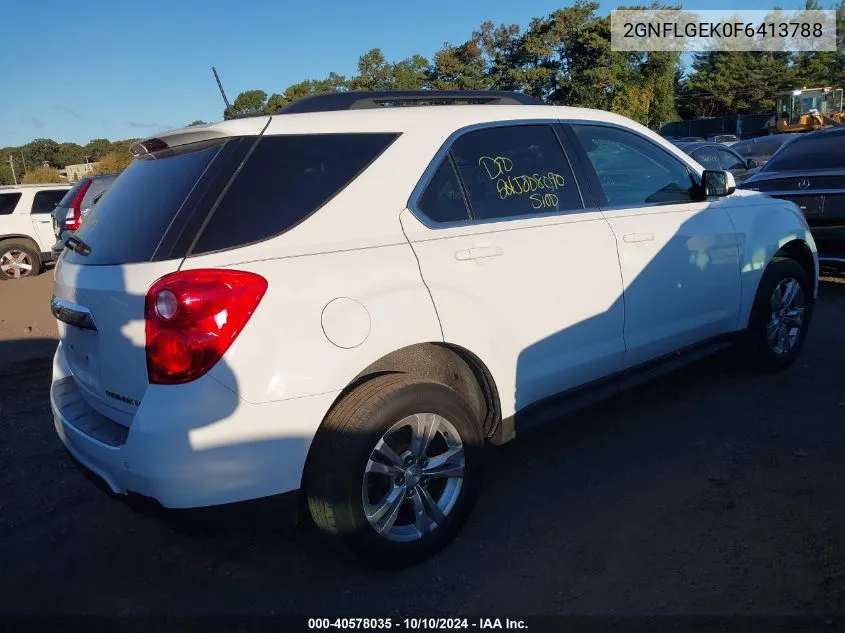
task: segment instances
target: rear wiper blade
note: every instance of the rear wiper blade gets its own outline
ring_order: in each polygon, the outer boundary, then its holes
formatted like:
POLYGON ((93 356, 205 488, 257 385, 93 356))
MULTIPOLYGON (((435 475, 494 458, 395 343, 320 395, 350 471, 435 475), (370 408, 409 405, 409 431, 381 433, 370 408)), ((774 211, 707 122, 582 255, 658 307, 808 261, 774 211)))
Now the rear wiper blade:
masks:
POLYGON ((88 256, 91 252, 91 247, 77 237, 75 236, 69 236, 65 241, 64 246, 83 256, 88 256))

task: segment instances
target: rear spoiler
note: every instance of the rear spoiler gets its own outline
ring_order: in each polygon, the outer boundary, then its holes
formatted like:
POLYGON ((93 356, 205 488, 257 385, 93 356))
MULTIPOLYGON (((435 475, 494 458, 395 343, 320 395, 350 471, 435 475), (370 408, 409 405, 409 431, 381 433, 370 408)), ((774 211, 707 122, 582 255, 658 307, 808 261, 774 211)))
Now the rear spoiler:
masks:
POLYGON ((272 117, 268 116, 262 116, 228 121, 184 128, 163 132, 155 136, 138 141, 131 145, 129 150, 133 157, 137 157, 164 149, 187 144, 236 136, 247 136, 260 135, 270 121, 272 117))

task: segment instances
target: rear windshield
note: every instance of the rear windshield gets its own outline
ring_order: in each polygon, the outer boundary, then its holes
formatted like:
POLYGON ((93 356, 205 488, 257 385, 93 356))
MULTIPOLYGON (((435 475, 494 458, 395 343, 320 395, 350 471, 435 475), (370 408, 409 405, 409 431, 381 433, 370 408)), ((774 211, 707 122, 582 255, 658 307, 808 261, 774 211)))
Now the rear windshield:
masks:
POLYGON ((135 159, 109 189, 109 193, 92 210, 77 233, 78 237, 91 247, 91 254, 84 256, 68 250, 65 256, 68 262, 87 265, 109 265, 141 262, 150 260, 174 217, 206 168, 218 153, 223 140, 191 144, 135 159))
POLYGON ((807 137, 798 139, 785 146, 772 157, 761 170, 767 172, 801 170, 830 169, 840 169, 845 168, 845 135, 839 134, 833 134, 822 137, 807 137))
POLYGON ((263 137, 235 179, 225 196, 216 209, 193 249, 193 255, 241 246, 270 238, 295 226, 317 210, 338 193, 386 149, 399 135, 384 133, 352 133, 348 134, 276 135, 263 137))
POLYGON ((83 185, 91 179, 89 178, 84 178, 77 182, 77 184, 73 187, 63 196, 58 205, 58 206, 67 207, 69 208, 76 194, 83 185))

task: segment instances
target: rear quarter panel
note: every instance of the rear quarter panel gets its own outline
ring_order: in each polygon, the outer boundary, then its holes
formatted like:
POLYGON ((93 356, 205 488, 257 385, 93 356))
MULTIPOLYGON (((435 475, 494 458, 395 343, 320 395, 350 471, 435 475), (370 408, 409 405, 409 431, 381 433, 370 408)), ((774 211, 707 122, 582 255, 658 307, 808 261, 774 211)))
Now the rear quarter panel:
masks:
MULTIPOLYGON (((423 284, 413 252, 407 242, 392 245, 313 255, 234 263, 227 267, 256 273, 268 280, 268 290, 244 330, 210 374, 251 403, 263 403, 307 396, 343 389, 367 366, 392 351, 416 343, 442 340, 439 322, 427 290, 423 284)), ((189 258, 182 269, 201 268, 211 264, 208 257, 189 258)))
POLYGON ((418 142, 425 132, 403 134, 382 156, 322 208, 280 236, 231 250, 188 257, 181 266, 182 270, 210 267, 221 267, 254 272, 268 279, 268 290, 245 328, 211 374, 252 404, 277 401, 344 389, 368 365, 391 352, 411 344, 443 340, 440 324, 413 251, 402 230, 399 217, 416 182, 438 146, 437 139, 427 138, 427 146, 418 142))

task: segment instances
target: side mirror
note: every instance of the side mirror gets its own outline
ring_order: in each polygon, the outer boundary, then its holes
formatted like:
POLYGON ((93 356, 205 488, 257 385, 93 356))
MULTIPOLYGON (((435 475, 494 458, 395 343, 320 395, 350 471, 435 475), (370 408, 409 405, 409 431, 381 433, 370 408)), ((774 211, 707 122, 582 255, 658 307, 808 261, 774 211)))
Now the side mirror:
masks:
POLYGON ((746 160, 746 168, 749 169, 753 169, 759 167, 758 162, 756 159, 750 158, 746 160))
POLYGON ((720 197, 732 194, 736 189, 736 185, 734 177, 730 172, 719 170, 704 170, 702 177, 702 187, 706 197, 720 197))

